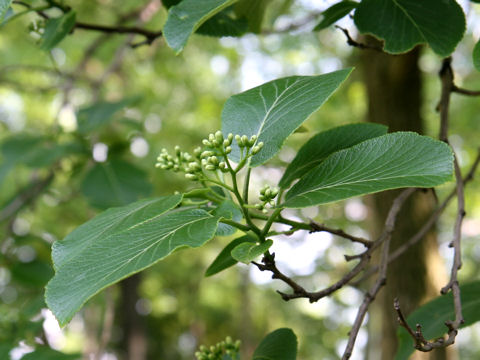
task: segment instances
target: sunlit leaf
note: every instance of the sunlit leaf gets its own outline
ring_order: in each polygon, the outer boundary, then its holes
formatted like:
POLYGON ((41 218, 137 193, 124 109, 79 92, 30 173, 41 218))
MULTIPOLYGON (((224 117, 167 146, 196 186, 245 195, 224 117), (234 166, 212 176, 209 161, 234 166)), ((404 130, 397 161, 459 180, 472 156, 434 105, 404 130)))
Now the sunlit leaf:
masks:
POLYGON ((338 21, 340 19, 347 15, 354 9, 358 6, 358 2, 346 0, 335 4, 330 7, 322 13, 322 19, 320 23, 314 28, 314 31, 318 31, 326 28, 338 21))
POLYGON ((224 270, 236 264, 238 261, 232 257, 231 252, 236 246, 246 242, 255 243, 255 239, 247 235, 245 235, 230 242, 219 254, 208 268, 206 271, 205 276, 211 276, 224 270))
POLYGON ((125 161, 119 159, 115 159, 106 163, 97 163, 89 170, 84 179, 81 186, 82 191, 92 205, 102 209, 115 206, 119 206, 128 204, 141 198, 149 196, 152 190, 152 186, 149 181, 145 172, 134 165, 125 161))
POLYGON ((355 196, 373 193, 385 190, 406 187, 432 187, 443 183, 451 179, 453 170, 453 156, 450 147, 444 143, 431 138, 408 132, 397 132, 367 140, 350 148, 339 151, 331 155, 302 178, 287 192, 284 207, 299 208, 337 201, 355 196))
POLYGON ((292 330, 288 328, 282 328, 274 331, 267 335, 257 347, 253 355, 252 360, 296 360, 297 352, 297 340, 296 336, 292 330))
POLYGON ((71 32, 75 25, 76 17, 76 13, 72 10, 67 13, 57 18, 52 18, 47 20, 42 38, 41 44, 41 48, 48 51, 52 49, 59 43, 71 32))
POLYGON ((236 260, 247 264, 263 254, 273 245, 273 241, 269 239, 264 242, 258 245, 256 243, 244 242, 236 246, 231 252, 231 256, 236 260))
POLYGON ((56 274, 46 287, 46 302, 62 326, 66 324, 87 300, 104 288, 148 267, 182 247, 199 247, 214 236, 219 220, 202 210, 185 208, 174 209, 182 200, 182 195, 173 195, 138 202, 122 207, 109 209, 76 229, 63 240, 54 243, 52 253, 56 274))
POLYGON ((435 0, 363 0, 358 6, 354 15, 355 24, 361 33, 373 35, 385 41, 384 50, 390 53, 403 53, 422 43, 427 43, 435 53, 444 57, 449 56, 463 36, 466 27, 465 16, 461 7, 455 0, 445 0, 441 1, 435 0))
MULTIPOLYGON (((426 339, 434 339, 444 335, 448 330, 445 325, 445 321, 455 319, 453 299, 451 292, 446 295, 438 297, 425 304, 408 316, 407 321, 412 328, 415 329, 416 324, 421 324, 423 333, 426 339)), ((462 285, 460 287, 462 307, 462 311, 465 321, 462 327, 466 327, 472 325, 480 320, 480 313, 478 310, 480 306, 480 282, 476 282, 462 285)), ((403 327, 399 327, 397 334, 399 340, 399 344, 395 360, 407 360, 414 351, 414 344, 412 339, 408 333, 403 327)))
POLYGON ((328 156, 337 151, 348 148, 365 140, 383 135, 387 132, 387 127, 382 125, 370 123, 363 123, 361 124, 351 124, 335 128, 319 133, 313 137, 301 147, 296 156, 288 166, 279 184, 280 187, 287 188, 295 180, 301 177, 320 163, 328 156))
MULTIPOLYGON (((257 142, 263 142, 264 146, 260 152, 251 159, 251 166, 259 166, 271 158, 279 151, 287 137, 293 133, 303 122, 325 102, 349 75, 352 69, 345 69, 318 76, 293 76, 274 80, 229 98, 224 107, 222 114, 222 132, 226 134, 230 133, 251 136, 255 134, 258 138, 257 142)), ((235 143, 230 157, 235 161, 239 160, 241 154, 235 143)))
POLYGON ((176 5, 169 8, 167 20, 163 29, 164 36, 169 47, 170 47, 177 53, 181 52, 186 44, 190 35, 204 23, 208 19, 235 2, 237 0, 205 0, 201 1, 195 0, 184 0, 176 5))
POLYGON ((12 2, 12 0, 0 0, 0 23, 4 18, 4 17, 9 9, 12 2))

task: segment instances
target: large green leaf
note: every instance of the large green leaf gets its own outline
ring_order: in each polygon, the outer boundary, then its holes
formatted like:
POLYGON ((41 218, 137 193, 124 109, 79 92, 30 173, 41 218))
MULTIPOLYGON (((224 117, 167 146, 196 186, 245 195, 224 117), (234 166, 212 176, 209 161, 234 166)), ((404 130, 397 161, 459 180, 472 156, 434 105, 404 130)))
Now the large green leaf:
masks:
MULTIPOLYGON (((351 68, 317 76, 293 76, 275 80, 233 96, 228 99, 222 113, 222 132, 226 134, 230 133, 251 136, 255 134, 258 138, 257 142, 263 142, 264 146, 260 152, 251 159, 251 166, 259 166, 271 158, 279 151, 287 137, 295 131, 303 122, 327 100, 353 70, 351 68)), ((237 162, 240 157, 240 150, 235 144, 230 157, 237 162)))
POLYGON ((340 19, 347 15, 354 9, 358 6, 358 2, 347 0, 335 4, 330 7, 322 13, 322 19, 320 23, 314 28, 314 31, 318 31, 326 28, 338 21, 340 19))
POLYGON ((271 0, 239 0, 235 6, 235 10, 236 14, 240 17, 245 17, 248 22, 248 29, 252 32, 256 33, 260 33, 262 28, 262 24, 266 9, 271 0))
POLYGON ((138 97, 131 97, 133 98, 128 98, 115 102, 111 102, 101 101, 87 107, 81 108, 77 114, 78 130, 81 134, 85 134, 99 128, 109 122, 117 112, 138 101, 138 97))
POLYGON ((455 0, 362 0, 355 12, 354 19, 356 25, 360 32, 371 34, 385 41, 384 50, 390 53, 400 53, 408 51, 418 44, 427 43, 437 55, 445 57, 452 53, 465 32, 465 17, 462 9, 455 0))
POLYGON ((244 18, 238 18, 235 14, 233 10, 233 6, 231 6, 223 10, 202 24, 196 31, 197 34, 219 37, 229 36, 236 37, 243 35, 248 29, 248 21, 244 18))
POLYGON ((383 135, 387 132, 387 127, 382 125, 369 123, 351 124, 334 128, 317 134, 301 147, 293 161, 288 166, 279 183, 279 187, 286 188, 295 180, 301 177, 320 163, 328 156, 337 151, 348 148, 365 140, 383 135))
POLYGON ((256 349, 251 360, 295 360, 297 355, 297 340, 296 336, 292 330, 288 328, 281 328, 272 332, 265 337, 256 349))
POLYGON ((202 210, 185 208, 176 208, 182 200, 182 195, 173 195, 138 202, 122 207, 109 209, 76 229, 63 240, 54 243, 52 253, 56 274, 46 287, 46 302, 62 326, 66 324, 87 300, 104 288, 148 267, 170 254, 179 247, 199 247, 212 238, 217 227, 218 219, 202 210))
POLYGON ((69 12, 57 18, 52 18, 48 20, 45 26, 44 32, 42 36, 41 48, 48 51, 52 49, 66 37, 71 31, 74 28, 76 19, 76 13, 73 11, 69 11, 69 12))
POLYGON ((5 15, 10 7, 12 0, 0 0, 0 22, 2 21, 5 15))
POLYGON ((205 275, 206 277, 211 276, 224 270, 236 264, 238 261, 234 259, 231 255, 231 251, 236 247, 241 244, 247 242, 255 244, 256 240, 250 236, 246 235, 231 241, 219 254, 212 263, 207 269, 205 275))
MULTIPOLYGON (((445 321, 455 319, 453 299, 451 292, 446 295, 437 297, 421 307, 408 316, 407 321, 412 328, 415 329, 416 324, 421 324, 423 333, 426 339, 434 339, 444 335, 447 331, 445 321)), ((470 326, 480 320, 480 282, 478 281, 460 286, 461 292, 462 310, 465 321, 462 327, 470 326)), ((399 327, 397 334, 399 341, 399 345, 395 360, 407 360, 414 351, 414 347, 413 340, 408 333, 403 327, 399 327)))
POLYGON ((255 259, 263 254, 273 245, 273 240, 269 239, 264 242, 257 245, 256 243, 244 242, 238 245, 231 251, 231 256, 236 260, 248 264, 255 259))
POLYGON ((285 202, 282 206, 294 208, 299 208, 337 201, 355 196, 391 189, 407 187, 432 187, 443 183, 451 179, 453 168, 453 156, 450 147, 446 144, 428 137, 409 132, 397 132, 367 140, 352 147, 334 153, 307 174, 287 192, 285 202))
POLYGON ((94 167, 86 174, 81 186, 82 191, 92 205, 102 209, 115 206, 125 205, 137 200, 140 198, 149 196, 152 190, 152 187, 147 178, 147 174, 142 170, 127 162, 119 159, 115 159, 107 163, 96 163, 94 167))
POLYGON ((167 20, 163 29, 163 33, 169 47, 171 47, 177 53, 181 52, 186 44, 188 39, 192 33, 202 25, 205 21, 236 1, 236 0, 184 0, 174 6, 169 8, 167 20))

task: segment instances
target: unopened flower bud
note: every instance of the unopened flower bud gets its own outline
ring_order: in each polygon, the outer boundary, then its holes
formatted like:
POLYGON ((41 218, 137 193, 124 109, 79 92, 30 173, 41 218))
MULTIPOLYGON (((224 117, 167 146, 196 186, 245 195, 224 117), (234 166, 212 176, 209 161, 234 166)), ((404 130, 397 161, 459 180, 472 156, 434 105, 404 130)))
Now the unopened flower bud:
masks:
POLYGON ((205 167, 206 170, 210 171, 214 171, 216 170, 216 166, 211 164, 207 164, 205 167))
POLYGON ((227 154, 231 153, 232 149, 231 146, 227 146, 225 149, 225 153, 227 154))
POLYGON ((180 156, 181 153, 180 146, 176 145, 174 149, 175 149, 175 152, 176 156, 180 156))
POLYGON ((185 178, 187 178, 189 180, 198 180, 198 176, 194 174, 188 173, 186 175, 185 173, 185 178))
POLYGON ((224 139, 223 136, 222 132, 220 130, 218 131, 213 135, 215 135, 215 139, 220 143, 222 143, 224 139))
POLYGON ((223 146, 226 147, 230 146, 231 145, 231 141, 230 141, 227 139, 226 138, 223 142, 223 146))
POLYGON ((202 152, 202 149, 200 147, 196 147, 193 152, 194 152, 194 156, 198 158, 199 158, 202 152))
POLYGON ((215 156, 211 156, 208 158, 208 162, 214 165, 218 165, 219 163, 219 161, 217 157, 215 156))
POLYGON ((227 138, 230 142, 230 144, 233 140, 234 139, 234 135, 231 133, 230 132, 227 136, 227 138))
POLYGON ((252 155, 256 155, 261 149, 259 146, 255 145, 254 147, 253 145, 252 151, 252 155))
POLYGON ((247 135, 242 135, 241 137, 241 141, 243 145, 243 146, 247 146, 249 143, 247 135))
POLYGON ((212 145, 210 141, 206 139, 205 139, 202 141, 203 145, 210 147, 212 147, 212 145))
POLYGON ((211 156, 215 154, 211 151, 205 151, 201 153, 200 157, 202 158, 206 158, 211 156))
POLYGON ((235 134, 235 140, 239 146, 241 146, 242 140, 241 141, 241 136, 237 134, 236 136, 235 134))
POLYGON ((257 135, 252 135, 249 141, 248 142, 248 143, 250 147, 254 145, 257 139, 257 135))

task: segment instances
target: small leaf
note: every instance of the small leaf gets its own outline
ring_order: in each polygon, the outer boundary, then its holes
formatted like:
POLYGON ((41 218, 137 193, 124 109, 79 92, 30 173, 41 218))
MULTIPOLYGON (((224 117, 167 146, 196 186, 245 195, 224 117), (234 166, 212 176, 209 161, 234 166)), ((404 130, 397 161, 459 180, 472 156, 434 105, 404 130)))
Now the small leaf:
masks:
POLYGON ((203 210, 184 208, 173 209, 182 201, 181 194, 140 201, 123 207, 109 209, 76 229, 63 240, 53 243, 52 255, 56 274, 46 287, 46 303, 63 327, 86 301, 104 288, 148 267, 172 253, 176 249, 184 247, 199 247, 214 236, 219 219, 212 216, 203 210))
POLYGON ((246 18, 237 18, 232 10, 233 6, 229 6, 231 7, 225 9, 218 13, 216 15, 209 19, 198 28, 195 33, 198 34, 217 37, 221 37, 228 36, 237 37, 241 36, 247 32, 248 28, 248 24, 246 18))
MULTIPOLYGON (((325 102, 349 75, 352 69, 346 69, 317 76, 295 76, 277 79, 231 97, 227 100, 222 113, 222 132, 226 134, 230 133, 249 136, 256 135, 258 139, 257 142, 263 142, 264 146, 258 154, 252 157, 251 162, 252 167, 260 165, 270 159, 279 151, 287 137, 293 133, 303 122, 325 102)), ((240 161, 240 151, 235 142, 230 157, 235 161, 240 161)))
POLYGON ((133 104, 140 99, 137 97, 131 97, 133 98, 128 98, 115 102, 106 102, 102 101, 81 109, 77 112, 78 132, 82 134, 85 134, 97 129, 109 122, 116 113, 124 108, 133 104))
POLYGON ((42 36, 41 49, 48 51, 52 49, 66 37, 73 29, 75 25, 76 18, 76 14, 74 11, 70 11, 61 17, 48 19, 45 26, 44 32, 42 36))
POLYGON ((431 138, 408 132, 397 132, 367 140, 347 149, 336 152, 331 155, 307 174, 287 192, 284 207, 299 208, 332 202, 360 195, 368 194, 386 190, 407 187, 432 187, 443 183, 451 179, 453 170, 453 156, 450 147, 444 143, 431 138))
POLYGON ((94 167, 87 173, 82 183, 81 188, 82 192, 93 206, 103 209, 110 207, 125 205, 137 200, 140 198, 149 196, 152 190, 152 187, 147 178, 147 174, 142 170, 127 162, 119 159, 115 159, 107 163, 96 163, 94 167))
POLYGON ((230 242, 219 254, 208 268, 206 271, 205 276, 208 277, 218 273, 236 264, 238 261, 234 259, 231 255, 231 251, 238 245, 247 242, 251 243, 255 243, 256 241, 255 239, 247 235, 245 235, 230 242))
POLYGON ((473 62, 474 66, 477 71, 480 71, 480 41, 478 41, 475 46, 473 52, 473 62))
POLYGON ((294 180, 300 178, 324 160, 328 156, 337 151, 348 148, 365 140, 383 135, 387 132, 387 127, 382 125, 369 123, 363 123, 361 124, 351 124, 334 128, 317 134, 301 147, 295 158, 288 166, 279 183, 280 187, 285 188, 289 187, 294 180))
POLYGON ((461 7, 455 0, 373 0, 363 0, 358 6, 354 15, 354 22, 361 34, 371 34, 385 41, 384 50, 389 53, 397 54, 409 51, 418 44, 427 43, 435 53, 443 57, 449 56, 463 37, 466 27, 465 16, 461 7))
POLYGON ((248 23, 248 28, 251 32, 256 33, 260 33, 262 29, 262 24, 265 13, 269 0, 239 0, 235 7, 235 13, 241 18, 246 18, 248 23))
POLYGON ((236 246, 231 252, 231 256, 236 260, 247 264, 249 263, 259 256, 265 253, 273 244, 272 240, 269 239, 264 242, 258 245, 256 243, 244 242, 236 246))
POLYGON ((358 3, 353 1, 346 0, 335 4, 330 7, 322 13, 323 18, 319 24, 314 28, 314 31, 318 31, 326 28, 338 21, 340 19, 347 15, 354 9, 358 6, 358 3))
POLYGON ((25 355, 20 359, 25 360, 81 360, 83 355, 79 354, 67 354, 57 351, 45 346, 37 348, 32 352, 25 355))
POLYGON ((13 0, 0 0, 0 23, 3 21, 4 17, 7 13, 7 12, 10 8, 12 1, 13 0))
MULTIPOLYGON (((234 202, 229 200, 226 200, 217 206, 212 213, 215 217, 230 219, 236 221, 240 221, 243 216, 242 212, 234 202)), ((238 229, 228 224, 219 223, 216 233, 217 236, 224 236, 233 235, 238 229)))
POLYGON ((292 330, 288 328, 281 328, 272 332, 265 337, 256 349, 251 360, 295 360, 297 356, 297 340, 296 336, 292 330))
MULTIPOLYGON (((455 319, 455 314, 452 294, 451 292, 446 295, 440 296, 423 305, 407 317, 407 321, 411 327, 415 329, 416 324, 421 324, 423 333, 426 339, 434 339, 444 335, 448 330, 445 325, 445 321, 455 319)), ((480 313, 478 310, 480 306, 480 281, 460 285, 462 309, 465 322, 461 327, 466 327, 480 321, 480 313)), ((399 344, 395 360, 407 360, 414 351, 414 346, 412 338, 404 328, 400 327, 396 333, 399 340, 399 344)))
POLYGON ((177 54, 182 51, 190 35, 204 23, 208 19, 235 2, 237 0, 205 0, 201 1, 195 0, 184 0, 176 5, 169 8, 167 20, 163 29, 163 33, 169 47, 173 49, 177 54))
POLYGON ((7 24, 15 14, 12 8, 10 7, 9 7, 3 17, 3 20, 1 16, 0 17, 0 28, 7 24))

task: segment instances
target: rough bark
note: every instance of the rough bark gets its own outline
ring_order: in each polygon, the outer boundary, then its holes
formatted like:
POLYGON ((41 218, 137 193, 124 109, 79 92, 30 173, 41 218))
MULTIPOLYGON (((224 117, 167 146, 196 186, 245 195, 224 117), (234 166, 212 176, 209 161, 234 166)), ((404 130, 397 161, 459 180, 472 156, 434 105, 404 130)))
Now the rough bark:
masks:
MULTIPOLYGON (((375 342, 375 348, 369 348, 369 359, 393 359, 397 348, 396 330, 398 326, 393 308, 393 299, 398 296, 403 310, 408 314, 428 299, 439 294, 439 290, 446 276, 438 252, 438 247, 435 232, 430 232, 423 240, 389 266, 386 285, 379 298, 377 308, 374 312, 380 319, 371 319, 373 323, 377 322, 378 326, 372 325, 380 335, 375 342)), ((389 125, 389 131, 408 131, 423 132, 423 125, 421 116, 422 96, 422 80, 418 62, 421 48, 417 47, 407 54, 394 56, 370 50, 362 51, 362 65, 368 100, 367 121, 389 125)), ((404 206, 399 216, 395 234, 392 239, 391 251, 393 251, 416 232, 431 212, 436 203, 432 190, 416 193, 404 206)), ((371 198, 372 205, 373 225, 375 229, 380 229, 390 206, 398 192, 390 191, 371 198)), ((445 351, 437 351, 422 358, 437 359, 447 359, 445 351)), ((367 42, 378 44, 373 38, 365 38, 367 42)))

